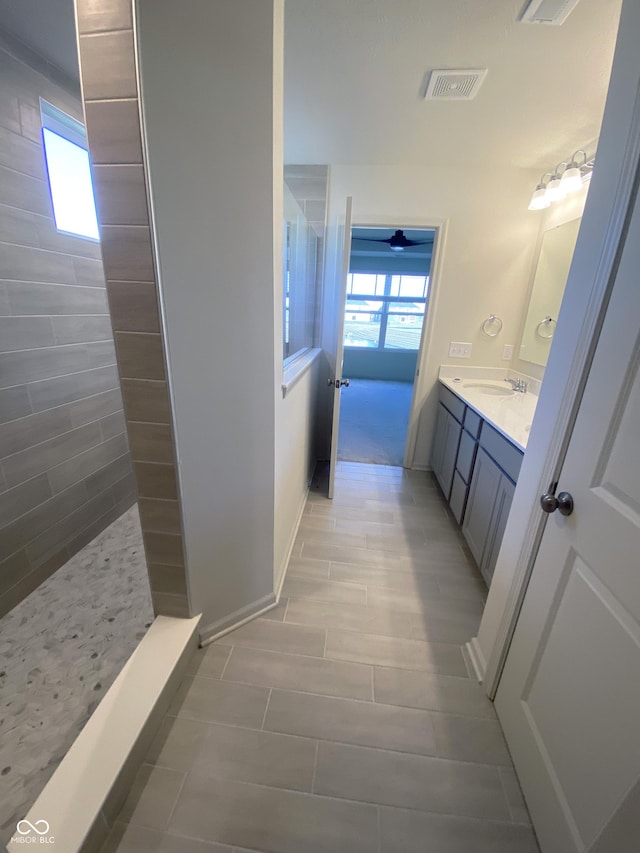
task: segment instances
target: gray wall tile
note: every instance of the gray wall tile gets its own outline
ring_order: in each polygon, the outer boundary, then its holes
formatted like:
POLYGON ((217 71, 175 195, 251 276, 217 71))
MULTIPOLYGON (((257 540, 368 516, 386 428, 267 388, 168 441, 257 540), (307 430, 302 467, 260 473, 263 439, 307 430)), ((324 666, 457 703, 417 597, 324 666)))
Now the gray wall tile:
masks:
MULTIPOLYGON (((48 470, 48 476, 51 487, 53 493, 57 493, 78 482, 85 480, 89 477, 124 455, 128 451, 126 436, 123 434, 107 441, 95 444, 85 451, 79 453, 48 470)), ((94 429, 99 424, 90 424, 89 428, 94 429)), ((116 477, 116 482, 120 478, 116 477)))
MULTIPOLYGON (((187 594, 185 572, 183 566, 174 566, 149 563, 148 568, 151 590, 157 593, 183 596, 185 599, 187 594)), ((150 559, 148 551, 147 558, 150 559)))
POLYGON ((4 244, 0 256, 0 278, 9 280, 47 282, 66 284, 77 284, 72 258, 64 254, 12 244, 4 244))
POLYGON ((126 379, 122 380, 122 391, 127 415, 129 420, 159 423, 170 423, 170 415, 167 382, 163 381, 126 379))
POLYGON ((105 225, 101 227, 102 250, 105 272, 108 279, 122 281, 151 281, 155 280, 149 228, 144 226, 130 225, 105 225))
POLYGON ((65 344, 94 341, 114 341, 109 317, 105 315, 81 315, 76 317, 58 316, 51 318, 55 340, 55 344, 65 344))
POLYGON ((54 346, 55 342, 51 317, 0 317, 0 352, 4 352, 54 346))
POLYGON ((5 285, 8 296, 10 311, 13 315, 43 315, 108 314, 106 291, 102 288, 74 287, 50 283, 7 281, 5 285))
POLYGON ((34 506, 45 501, 51 497, 51 490, 46 475, 41 475, 20 484, 0 494, 0 517, 3 525, 8 525, 27 512, 34 506))
POLYGON ((129 422, 128 429, 132 460, 139 461, 173 463, 174 457, 172 433, 169 425, 129 422))
POLYGON ((162 341, 160 334, 117 332, 115 336, 121 374, 123 378, 161 380, 165 378, 164 360, 162 341))
POLYGON ((175 566, 176 567, 184 566, 184 559, 181 536, 167 533, 145 532, 144 537, 145 548, 148 560, 150 564, 175 566))
MULTIPOLYGON (((93 423, 55 436, 41 443, 31 446, 25 450, 7 457, 3 460, 2 465, 8 485, 12 486, 24 482, 37 475, 49 471, 70 458, 102 442, 102 436, 99 423, 93 423)), ((60 491, 59 487, 53 491, 60 491)), ((67 485, 76 481, 72 480, 67 485)))
POLYGON ((139 509, 142 526, 145 531, 153 531, 178 534, 181 533, 181 525, 178 502, 173 500, 159 500, 151 498, 140 498, 139 505, 139 509))
POLYGON ((87 129, 93 164, 124 163, 142 163, 142 153, 137 100, 93 101, 85 104, 87 129))
MULTIPOLYGON (((0 75, 4 84, 0 99, 0 302, 0 384, 7 385, 0 393, 0 461, 0 553, 13 555, 0 566, 0 614, 16 604, 133 502, 136 490, 129 456, 99 242, 57 232, 53 218, 41 136, 39 95, 81 120, 81 102, 59 86, 69 84, 27 49, 16 52, 0 38, 0 75)), ((95 4, 94 14, 100 19, 104 10, 95 4)))
POLYGON ((160 332, 160 324, 157 300, 156 287, 154 282, 116 282, 108 281, 107 288, 113 328, 117 331, 160 332))
POLYGON ((78 28, 80 35, 93 32, 108 31, 131 28, 132 22, 131 0, 119 0, 106 3, 102 0, 78 0, 76 5, 77 11, 78 28))
MULTIPOLYGON (((80 257, 74 256, 72 259, 76 281, 77 285, 86 286, 105 287, 105 280, 102 262, 100 253, 96 258, 90 257, 80 257)), ((90 246, 95 244, 85 239, 84 243, 90 246)))
POLYGON ((133 34, 131 30, 124 30, 118 32, 81 36, 79 40, 81 71, 85 99, 89 101, 110 98, 114 99, 136 97, 137 91, 133 45, 133 34))
POLYGON ((136 462, 134 465, 139 495, 143 497, 177 500, 178 494, 174 466, 154 463, 136 462))
POLYGON ((19 386, 0 390, 0 423, 4 423, 11 420, 24 417, 32 412, 27 386, 19 386))
POLYGON ((16 207, 22 210, 47 216, 51 215, 51 203, 46 182, 2 166, 0 166, 0 203, 16 207))
POLYGON ((105 225, 149 225, 143 165, 95 165, 93 170, 95 194, 99 221, 105 225))
POLYGON ((186 596, 165 594, 166 593, 156 592, 152 589, 151 596, 154 609, 154 613, 181 618, 186 618, 191 615, 189 610, 188 601, 186 596))

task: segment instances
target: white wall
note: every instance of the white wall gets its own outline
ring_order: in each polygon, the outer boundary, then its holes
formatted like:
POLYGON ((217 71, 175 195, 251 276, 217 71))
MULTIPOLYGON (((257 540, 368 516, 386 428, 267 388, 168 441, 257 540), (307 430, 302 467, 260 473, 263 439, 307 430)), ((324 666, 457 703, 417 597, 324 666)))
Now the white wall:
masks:
MULTIPOLYGON (((353 225, 400 224, 407 227, 428 227, 446 219, 446 241, 438 249, 441 253, 440 275, 433 267, 435 291, 430 305, 432 333, 421 364, 417 388, 420 417, 414 467, 428 468, 436 400, 435 386, 439 367, 442 363, 453 363, 504 367, 510 364, 501 360, 503 344, 518 345, 522 316, 526 306, 531 270, 541 220, 526 208, 539 175, 527 170, 477 171, 424 165, 422 170, 401 166, 335 166, 331 168, 330 223, 344 210, 344 198, 353 195, 353 225), (471 360, 453 362, 447 357, 450 340, 472 342, 471 360), (492 340, 481 333, 481 323, 492 313, 499 314, 504 324, 501 334, 492 340)), ((332 322, 326 314, 323 322, 332 322)))
POLYGON ((203 611, 202 628, 223 627, 273 597, 275 492, 275 415, 274 386, 280 384, 281 344, 277 329, 281 282, 282 184, 282 0, 186 0, 138 0, 138 28, 146 140, 178 454, 191 612, 203 611))

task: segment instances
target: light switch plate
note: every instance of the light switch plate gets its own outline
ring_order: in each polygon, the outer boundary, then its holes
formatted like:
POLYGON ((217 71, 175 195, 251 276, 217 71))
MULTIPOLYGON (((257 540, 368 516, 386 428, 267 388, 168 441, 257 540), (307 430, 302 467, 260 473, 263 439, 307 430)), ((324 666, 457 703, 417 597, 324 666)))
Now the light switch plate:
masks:
POLYGON ((472 344, 468 342, 456 342, 452 341, 450 344, 448 356, 454 358, 470 358, 472 348, 472 344))
POLYGON ((512 359, 513 355, 513 345, 505 344, 503 347, 502 356, 502 360, 508 360, 512 359))

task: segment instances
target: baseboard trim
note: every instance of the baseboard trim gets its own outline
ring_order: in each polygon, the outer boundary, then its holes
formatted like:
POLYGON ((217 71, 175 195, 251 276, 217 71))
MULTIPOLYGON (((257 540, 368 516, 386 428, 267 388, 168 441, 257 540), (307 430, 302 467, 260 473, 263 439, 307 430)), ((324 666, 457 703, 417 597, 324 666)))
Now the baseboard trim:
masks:
POLYGON ((279 570, 279 575, 275 582, 274 586, 276 598, 276 601, 279 601, 286 574, 299 528, 302 520, 309 493, 309 486, 307 486, 300 504, 295 522, 283 563, 279 570))
POLYGON ((465 660, 467 667, 470 671, 470 676, 474 678, 481 684, 483 684, 486 670, 486 663, 477 637, 474 637, 462 647, 465 660))
POLYGON ((209 644, 274 608, 279 601, 273 592, 249 604, 229 615, 200 629, 200 646, 204 646, 209 644))
MULTIPOLYGON (((50 824, 49 834, 55 839, 55 847, 66 853, 95 853, 100 850, 125 800, 134 779, 196 647, 199 616, 189 619, 158 616, 137 647, 25 817, 33 826, 44 820, 50 824)), ((24 837, 6 846, 8 851, 15 853, 24 849, 24 837)))

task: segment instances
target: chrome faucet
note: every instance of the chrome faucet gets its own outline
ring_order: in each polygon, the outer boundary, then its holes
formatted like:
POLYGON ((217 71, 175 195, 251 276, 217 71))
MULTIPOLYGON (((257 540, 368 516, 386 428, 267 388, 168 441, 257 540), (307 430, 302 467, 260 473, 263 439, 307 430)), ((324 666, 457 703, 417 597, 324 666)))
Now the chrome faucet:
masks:
POLYGON ((515 379, 510 378, 506 378, 505 381, 511 384, 514 391, 522 393, 526 393, 528 389, 528 385, 526 381, 519 378, 515 379))

